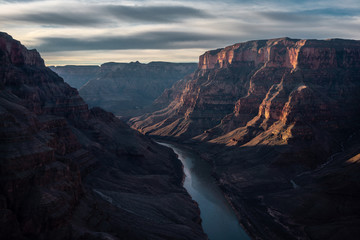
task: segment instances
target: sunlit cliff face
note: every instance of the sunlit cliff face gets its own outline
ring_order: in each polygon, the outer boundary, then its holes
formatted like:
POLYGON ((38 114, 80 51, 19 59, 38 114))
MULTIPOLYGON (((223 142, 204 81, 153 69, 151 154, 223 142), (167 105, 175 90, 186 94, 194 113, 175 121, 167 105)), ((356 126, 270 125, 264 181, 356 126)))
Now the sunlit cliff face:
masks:
POLYGON ((280 41, 285 41, 282 39, 277 40, 273 40, 267 43, 265 41, 256 41, 239 44, 234 45, 223 49, 219 52, 213 51, 206 52, 204 55, 200 56, 199 65, 199 69, 212 69, 218 67, 222 67, 227 65, 245 63, 256 66, 260 64, 266 64, 267 67, 283 67, 296 69, 298 62, 298 58, 300 50, 305 44, 307 40, 291 41, 286 41, 290 44, 284 48, 282 42, 279 44, 280 41), (263 46, 265 43, 267 46, 263 46))
MULTIPOLYGON (((360 31, 354 31, 360 24, 360 11, 356 0, 345 0, 340 3, 331 0, 309 1, 291 1, 275 0, 246 1, 226 0, 221 2, 215 1, 196 1, 180 0, 171 2, 160 0, 129 1, 69 0, 65 1, 53 0, 24 1, 2 0, 0 4, 0 26, 1 30, 9 33, 30 47, 38 49, 45 58, 46 64, 50 65, 79 64, 99 64, 109 61, 136 61, 147 62, 157 60, 181 62, 197 62, 199 55, 207 50, 248 40, 284 37, 301 38, 347 38, 360 39, 360 31)), ((235 56, 228 55, 226 59, 231 59, 235 56)), ((288 56, 296 55, 296 47, 294 52, 288 56)), ((253 59, 260 62, 265 59, 253 59)), ((263 52, 264 56, 269 53, 263 52)))

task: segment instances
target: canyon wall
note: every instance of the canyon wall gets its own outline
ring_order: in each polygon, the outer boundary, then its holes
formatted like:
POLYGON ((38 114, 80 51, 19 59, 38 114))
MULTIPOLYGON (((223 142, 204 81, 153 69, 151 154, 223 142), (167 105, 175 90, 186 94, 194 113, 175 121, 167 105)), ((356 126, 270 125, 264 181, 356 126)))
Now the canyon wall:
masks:
POLYGON ((143 64, 138 62, 124 63, 118 63, 110 62, 105 63, 100 66, 75 66, 53 67, 51 69, 58 73, 62 77, 71 85, 79 89, 80 94, 89 105, 101 107, 119 116, 128 117, 139 115, 158 109, 159 105, 152 102, 161 95, 164 90, 171 87, 177 81, 194 72, 197 66, 195 63, 180 63, 158 62, 151 62, 147 64, 143 64))
POLYGON ((351 209, 356 212, 357 206, 350 207, 343 211, 341 201, 355 201, 360 199, 357 191, 360 181, 354 180, 359 174, 357 164, 349 164, 348 159, 357 155, 359 150, 358 137, 360 114, 360 41, 339 39, 319 40, 304 40, 282 38, 268 40, 250 41, 207 52, 200 56, 197 70, 192 78, 185 83, 168 106, 158 111, 130 119, 132 127, 145 134, 190 144, 191 148, 196 148, 214 167, 214 173, 223 191, 240 216, 240 220, 256 239, 323 239, 325 235, 332 239, 350 239, 360 232, 347 219, 357 223, 360 219, 351 213, 351 209), (340 233, 330 236, 327 232, 333 225, 338 232, 345 233, 342 238, 340 233), (329 193, 336 192, 336 197, 329 193))
POLYGON ((0 239, 187 239, 208 239, 202 230, 198 207, 182 186, 183 174, 181 164, 173 152, 131 129, 112 114, 99 108, 90 109, 79 95, 76 89, 69 86, 55 73, 45 66, 37 50, 29 50, 5 33, 0 33, 0 201, 0 239))
MULTIPOLYGON (((251 126, 261 131, 265 131, 271 127, 283 123, 289 126, 295 122, 294 115, 305 107, 313 106, 302 113, 308 115, 306 120, 316 122, 320 119, 327 119, 322 128, 335 131, 337 122, 354 119, 350 116, 340 120, 345 112, 356 115, 357 105, 352 103, 357 99, 353 85, 357 85, 357 75, 360 64, 359 55, 359 41, 334 39, 330 40, 297 40, 284 38, 277 39, 245 42, 213 51, 208 51, 199 58, 198 69, 191 80, 181 89, 182 93, 166 108, 157 112, 131 119, 130 122, 133 127, 146 134, 164 136, 173 136, 182 139, 190 138, 225 143, 229 145, 246 143, 237 141, 235 134, 230 140, 228 133, 240 127, 251 126), (314 104, 310 104, 311 97, 314 104)), ((291 130, 291 134, 296 132, 296 127, 291 130)))

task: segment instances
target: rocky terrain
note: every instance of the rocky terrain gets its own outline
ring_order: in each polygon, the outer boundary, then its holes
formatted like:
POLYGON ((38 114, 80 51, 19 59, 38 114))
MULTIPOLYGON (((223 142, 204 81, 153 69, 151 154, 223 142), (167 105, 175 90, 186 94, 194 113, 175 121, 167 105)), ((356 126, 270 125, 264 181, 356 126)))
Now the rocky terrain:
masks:
POLYGON ((29 50, 5 33, 0 33, 0 198, 0 239, 7 239, 174 239, 207 239, 201 227, 198 207, 182 186, 183 173, 181 164, 173 152, 131 129, 112 114, 98 108, 89 109, 76 90, 65 83, 58 75, 47 68, 36 50, 29 50))
POLYGON ((79 89, 89 81, 96 78, 100 72, 100 66, 92 65, 85 65, 81 66, 73 65, 68 65, 64 66, 49 66, 50 69, 55 72, 64 79, 66 83, 67 83, 71 86, 77 89, 79 89))
POLYGON ((265 239, 353 239, 360 235, 360 230, 356 227, 360 219, 359 210, 356 202, 360 200, 358 190, 360 186, 358 156, 360 149, 359 141, 360 99, 360 41, 336 39, 324 40, 305 40, 282 38, 247 42, 207 52, 200 57, 198 68, 191 79, 184 84, 173 96, 173 100, 167 107, 155 112, 134 118, 129 121, 132 127, 145 134, 185 143, 198 150, 214 167, 214 174, 228 199, 240 216, 240 221, 252 234, 254 238, 265 239))
POLYGON ((133 62, 129 63, 106 63, 101 65, 101 67, 91 66, 68 66, 51 68, 62 77, 71 85, 78 88, 81 95, 90 106, 98 106, 110 111, 119 116, 128 117, 139 115, 156 110, 161 106, 156 102, 153 106, 153 101, 160 96, 165 89, 170 88, 173 84, 187 75, 192 73, 196 70, 197 64, 191 63, 151 62, 147 64, 143 64, 138 62, 133 62))

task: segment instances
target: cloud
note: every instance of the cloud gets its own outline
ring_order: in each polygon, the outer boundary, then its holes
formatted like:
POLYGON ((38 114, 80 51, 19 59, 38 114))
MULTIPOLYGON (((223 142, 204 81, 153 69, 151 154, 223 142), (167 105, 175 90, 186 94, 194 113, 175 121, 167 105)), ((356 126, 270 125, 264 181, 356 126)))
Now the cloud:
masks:
POLYGON ((178 6, 130 6, 102 4, 86 5, 78 5, 75 3, 72 7, 75 11, 68 8, 58 8, 58 6, 54 6, 53 9, 42 10, 34 9, 28 9, 16 11, 10 14, 0 11, 0 19, 4 22, 16 21, 17 22, 22 22, 26 24, 39 24, 47 26, 49 25, 70 26, 83 26, 88 27, 93 26, 97 26, 101 24, 132 23, 162 23, 181 22, 182 20, 198 18, 206 18, 211 16, 204 11, 192 7, 178 6))
POLYGON ((0 0, 0 4, 2 2, 11 2, 9 3, 16 2, 30 2, 39 1, 43 1, 41 0, 0 0))
POLYGON ((101 17, 93 17, 87 13, 77 13, 69 12, 65 13, 45 12, 39 12, 35 13, 30 13, 18 15, 9 16, 8 19, 15 21, 22 21, 28 23, 30 22, 45 25, 53 25, 74 26, 94 26, 108 22, 108 20, 101 17))
POLYGON ((301 13, 305 15, 314 15, 333 16, 340 17, 351 16, 349 17, 356 16, 360 16, 360 8, 323 8, 319 9, 315 9, 307 10, 300 12, 301 13))
POLYGON ((297 11, 270 11, 258 12, 257 14, 271 20, 282 22, 297 22, 301 24, 311 22, 315 23, 326 18, 332 17, 333 18, 340 18, 349 17, 360 16, 360 9, 334 8, 322 8, 318 9, 314 9, 297 11))
POLYGON ((42 52, 70 51, 91 50, 110 50, 133 49, 174 49, 207 47, 214 44, 214 41, 221 39, 226 39, 232 36, 216 35, 186 32, 146 32, 144 33, 128 36, 95 37, 91 39, 75 38, 54 38, 52 37, 39 39, 41 43, 35 47, 42 52))
POLYGON ((295 22, 301 24, 312 22, 314 23, 317 22, 317 21, 319 17, 317 16, 305 16, 305 15, 298 12, 284 12, 274 11, 271 11, 267 12, 260 12, 256 14, 269 20, 270 20, 287 23, 291 22, 291 23, 295 22))
POLYGON ((144 52, 149 51, 148 59, 152 56, 157 59, 168 56, 166 52, 183 55, 168 55, 177 59, 182 59, 186 52, 191 56, 196 49, 211 49, 223 47, 239 42, 256 39, 265 39, 282 37, 303 38, 347 38, 360 39, 360 31, 353 31, 360 25, 360 7, 357 0, 321 0, 317 1, 309 0, 226 0, 222 1, 208 0, 178 0, 174 1, 162 0, 51 0, 6 0, 0 1, 0 28, 20 40, 29 47, 35 47, 49 58, 58 59, 58 54, 65 54, 68 62, 71 55, 80 62, 90 58, 92 63, 100 63, 96 59, 103 59, 104 53, 121 52, 124 59, 127 51, 131 51, 133 57, 138 53, 140 59, 144 52))
POLYGON ((206 12, 195 8, 182 6, 136 6, 138 7, 130 6, 122 6, 112 5, 105 8, 116 17, 123 20, 134 21, 139 21, 162 22, 176 22, 183 19, 190 18, 206 18, 211 16, 206 12))

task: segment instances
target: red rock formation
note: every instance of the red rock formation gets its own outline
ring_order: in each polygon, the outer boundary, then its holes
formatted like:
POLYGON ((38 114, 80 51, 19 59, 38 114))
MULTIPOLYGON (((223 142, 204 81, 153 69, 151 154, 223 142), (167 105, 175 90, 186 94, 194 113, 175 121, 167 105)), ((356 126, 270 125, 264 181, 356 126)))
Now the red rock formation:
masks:
MULTIPOLYGON (((225 48, 207 52, 199 58, 199 67, 192 80, 187 83, 182 93, 167 110, 162 110, 153 114, 132 119, 130 123, 137 129, 147 134, 165 136, 175 136, 184 138, 207 139, 214 139, 239 127, 251 126, 256 127, 260 126, 264 130, 281 119, 285 121, 288 116, 289 104, 299 93, 312 91, 313 100, 317 100, 320 105, 314 104, 312 110, 307 112, 308 115, 315 114, 320 116, 313 118, 314 121, 323 118, 334 119, 330 116, 340 115, 342 105, 347 106, 353 99, 351 83, 356 83, 356 72, 359 67, 359 42, 348 40, 296 40, 284 38, 270 40, 254 41, 237 44, 225 48), (326 95, 325 99, 320 95, 326 95), (331 99, 335 99, 336 105, 331 99), (340 80, 338 75, 342 75, 340 80)), ((303 111, 293 106, 290 115, 297 111, 303 111)), ((327 126, 336 127, 333 119, 327 126)), ((348 109, 350 113, 355 111, 356 109, 348 109)), ((229 138, 230 142, 234 137, 229 138)))
POLYGON ((360 234, 353 224, 359 222, 359 215, 354 216, 351 211, 359 211, 357 206, 349 207, 346 211, 336 210, 345 208, 341 201, 357 202, 360 198, 356 193, 359 185, 357 179, 360 173, 357 165, 350 166, 346 162, 349 158, 357 155, 359 151, 358 140, 349 144, 348 140, 360 127, 360 41, 335 39, 325 40, 298 40, 284 38, 268 40, 247 42, 208 52, 200 56, 199 67, 191 80, 187 82, 180 95, 165 109, 130 120, 132 127, 146 134, 166 137, 178 140, 193 140, 191 147, 195 147, 207 159, 214 165, 214 174, 227 197, 241 217, 241 221, 256 238, 265 239, 323 239, 327 238, 340 239, 349 239, 360 234), (333 225, 341 234, 331 236, 327 232, 333 225), (336 197, 329 193, 336 193, 336 197))
POLYGON ((181 185, 183 176, 181 163, 176 159, 174 153, 132 130, 112 114, 98 108, 89 110, 86 104, 75 89, 66 84, 59 76, 44 66, 44 62, 35 50, 28 50, 18 42, 5 33, 0 33, 0 197, 0 216, 1 222, 0 239, 207 239, 201 228, 198 208, 181 185))

